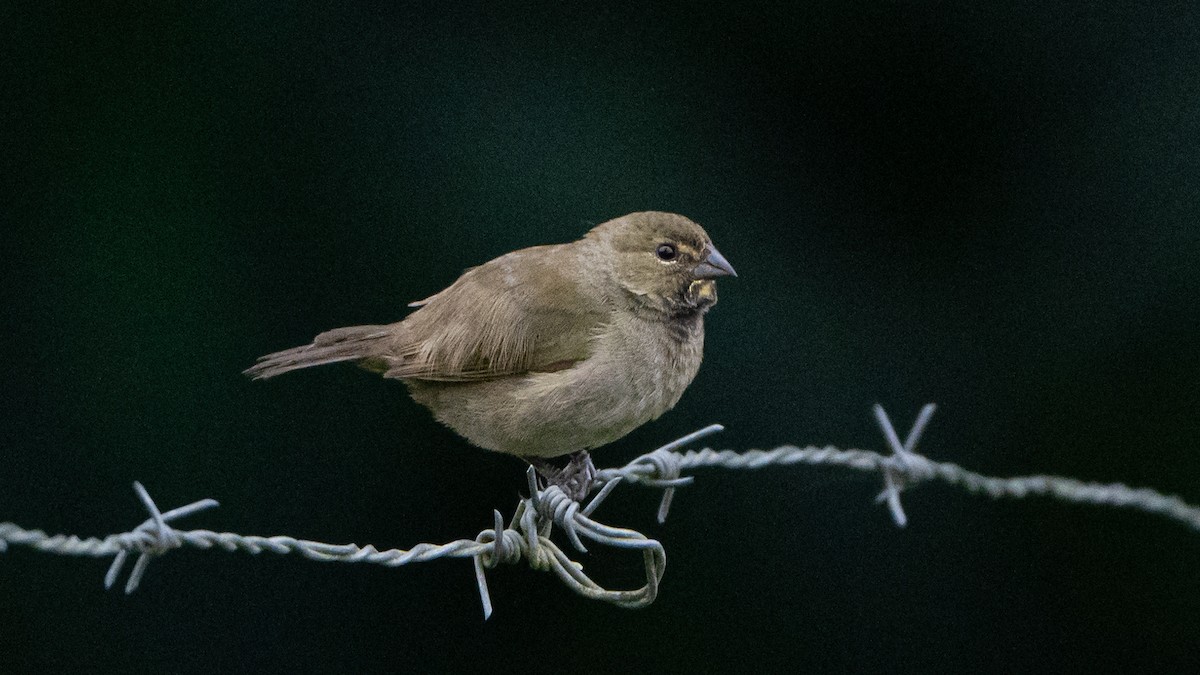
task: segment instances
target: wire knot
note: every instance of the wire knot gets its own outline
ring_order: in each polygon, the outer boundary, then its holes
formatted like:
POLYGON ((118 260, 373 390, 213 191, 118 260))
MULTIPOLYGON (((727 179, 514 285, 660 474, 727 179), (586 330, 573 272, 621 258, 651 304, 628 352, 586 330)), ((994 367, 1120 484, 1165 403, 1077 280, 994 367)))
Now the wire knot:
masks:
POLYGON ((485 568, 490 569, 494 568, 501 563, 510 564, 518 564, 524 555, 523 551, 524 539, 518 531, 511 529, 499 529, 499 538, 496 537, 496 530, 489 529, 482 531, 475 541, 482 544, 494 544, 479 554, 481 561, 485 568))
POLYGON ((183 537, 166 523, 172 520, 219 505, 214 499, 204 499, 162 514, 142 484, 134 481, 133 488, 151 516, 129 532, 115 537, 119 549, 105 576, 105 589, 113 586, 131 551, 135 550, 140 553, 127 581, 124 591, 129 594, 136 590, 152 556, 161 555, 184 544, 183 537))
POLYGON ((927 462, 918 461, 923 459, 914 454, 916 445, 936 408, 931 402, 923 407, 903 444, 899 438, 888 416, 881 405, 877 404, 873 407, 876 419, 893 454, 882 459, 880 465, 884 479, 884 488, 876 499, 877 503, 886 502, 896 525, 903 528, 906 524, 907 518, 900 501, 900 493, 909 486, 926 477, 928 470, 927 462))
POLYGON ((675 483, 680 476, 680 455, 676 452, 659 449, 646 456, 645 461, 654 468, 652 476, 644 481, 650 485, 665 485, 669 486, 675 483))
POLYGON ((152 555, 161 555, 171 550, 182 546, 182 541, 177 531, 169 525, 164 522, 161 526, 152 520, 147 520, 129 534, 130 545, 140 553, 152 555))
POLYGON ((539 493, 536 505, 538 515, 566 529, 573 524, 573 520, 580 507, 579 503, 567 495, 558 485, 552 485, 539 493))

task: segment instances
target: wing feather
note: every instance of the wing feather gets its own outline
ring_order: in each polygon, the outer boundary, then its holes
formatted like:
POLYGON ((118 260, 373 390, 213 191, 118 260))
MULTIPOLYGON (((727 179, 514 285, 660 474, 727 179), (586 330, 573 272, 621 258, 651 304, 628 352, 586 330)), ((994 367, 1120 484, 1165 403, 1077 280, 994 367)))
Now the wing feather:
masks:
POLYGON ((479 381, 534 371, 563 369, 591 354, 591 342, 609 316, 598 294, 580 286, 587 281, 578 272, 581 252, 558 244, 514 251, 464 273, 452 286, 417 304, 419 308, 402 322, 380 365, 385 377, 442 381, 479 381))

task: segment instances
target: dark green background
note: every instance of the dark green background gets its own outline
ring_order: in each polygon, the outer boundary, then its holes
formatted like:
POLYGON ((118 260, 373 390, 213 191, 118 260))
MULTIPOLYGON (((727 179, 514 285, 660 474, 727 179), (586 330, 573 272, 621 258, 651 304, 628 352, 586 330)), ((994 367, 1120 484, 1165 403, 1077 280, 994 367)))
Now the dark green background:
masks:
MULTIPOLYGON (((905 428, 924 401, 942 405, 922 447, 927 454, 999 476, 1042 472, 1152 486, 1200 502, 1200 11, 1194 3, 1063 2, 837 2, 622 11, 606 5, 565 13, 425 6, 240 3, 216 7, 32 4, 0 7, 0 157, 4 395, 0 404, 0 519, 80 536, 126 530, 145 517, 129 486, 140 479, 164 508, 211 496, 224 505, 187 526, 394 547, 474 536, 496 507, 510 514, 523 481, 519 462, 471 448, 408 400, 403 388, 351 368, 329 368, 253 384, 238 374, 260 354, 299 344, 328 327, 392 321, 468 267, 518 247, 575 239, 592 224, 641 208, 679 211, 701 222, 742 276, 721 284, 701 373, 676 410, 596 455, 610 466, 711 421, 729 426, 716 443, 739 449, 792 442, 882 448, 868 406, 882 401, 905 428)), ((929 485, 906 495, 911 525, 899 531, 872 501, 878 480, 832 470, 792 468, 745 474, 709 472, 679 496, 668 524, 656 526, 652 491, 623 489, 600 512, 602 521, 639 528, 665 542, 670 562, 657 604, 630 612, 576 598, 551 577, 516 567, 490 574, 497 615, 483 624, 468 561, 437 562, 396 570, 187 550, 155 562, 135 596, 101 589, 105 561, 60 558, 17 548, 0 557, 0 669, 175 672, 521 669, 532 672, 766 669, 878 672, 1185 671, 1200 665, 1200 535, 1152 517, 1038 501, 999 504, 929 485)), ((595 550, 587 568, 615 583, 636 584, 637 558, 595 550)))

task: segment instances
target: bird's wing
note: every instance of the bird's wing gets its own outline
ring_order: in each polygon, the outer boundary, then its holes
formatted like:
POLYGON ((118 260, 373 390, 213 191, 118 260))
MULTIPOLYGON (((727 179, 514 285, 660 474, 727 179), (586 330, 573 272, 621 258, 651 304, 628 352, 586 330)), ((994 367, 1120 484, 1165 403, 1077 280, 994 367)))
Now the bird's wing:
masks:
POLYGON ((381 357, 369 360, 363 365, 381 371, 385 377, 445 381, 478 381, 535 371, 551 371, 569 367, 590 355, 592 342, 609 318, 599 289, 587 288, 579 273, 579 252, 567 245, 533 247, 509 253, 464 273, 453 285, 416 305, 420 308, 395 327, 395 338, 381 357))

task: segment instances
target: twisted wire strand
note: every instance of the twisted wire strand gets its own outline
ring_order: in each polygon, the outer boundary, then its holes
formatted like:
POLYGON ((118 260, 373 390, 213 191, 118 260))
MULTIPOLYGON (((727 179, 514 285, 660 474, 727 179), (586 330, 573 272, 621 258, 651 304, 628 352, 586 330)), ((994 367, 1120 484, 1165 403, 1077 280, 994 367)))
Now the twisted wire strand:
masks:
POLYGON ((1134 488, 1121 483, 1099 483, 1052 475, 1034 475, 1003 478, 986 476, 950 462, 936 462, 912 451, 934 408, 930 403, 923 410, 906 443, 900 444, 883 410, 878 405, 874 410, 894 454, 889 455, 858 449, 840 449, 833 446, 782 446, 769 450, 754 449, 742 451, 705 449, 682 452, 657 450, 637 458, 621 468, 598 471, 597 482, 618 479, 649 485, 677 478, 680 472, 706 468, 745 470, 800 464, 834 466, 872 473, 881 473, 885 478, 885 489, 879 498, 889 501, 896 524, 903 526, 906 520, 898 501, 899 492, 923 482, 938 481, 994 499, 1043 496, 1066 502, 1131 509, 1168 518, 1200 531, 1200 507, 1189 504, 1177 496, 1164 494, 1149 488, 1134 488))
POLYGON ((686 446, 723 429, 714 424, 639 457, 620 468, 598 471, 593 484, 596 494, 586 506, 571 499, 557 486, 539 489, 532 466, 527 475, 530 496, 520 500, 507 526, 498 510, 493 513, 493 527, 481 531, 474 539, 461 539, 443 544, 420 543, 409 549, 378 549, 372 545, 330 544, 280 535, 267 537, 206 530, 175 530, 169 523, 219 505, 214 500, 205 499, 162 513, 141 484, 134 482, 134 489, 150 517, 128 532, 87 538, 24 529, 11 522, 0 523, 0 553, 11 544, 59 555, 114 558, 104 579, 107 589, 114 584, 130 554, 139 554, 125 585, 125 593, 136 591, 151 559, 178 548, 221 549, 230 552, 293 554, 315 561, 376 564, 391 567, 446 558, 472 558, 485 619, 493 612, 485 571, 501 563, 516 564, 525 561, 532 569, 550 572, 579 595, 629 608, 643 607, 655 601, 667 561, 662 544, 634 530, 604 525, 590 516, 622 481, 663 489, 658 516, 661 523, 666 517, 675 489, 691 483, 693 478, 680 473, 705 468, 748 470, 798 464, 835 466, 881 474, 885 485, 877 500, 886 503, 898 527, 908 522, 899 499, 902 491, 922 482, 936 480, 996 499, 1046 496, 1068 502, 1127 508, 1168 517, 1200 531, 1200 508, 1148 488, 1132 488, 1120 483, 1104 484, 1046 475, 1000 478, 985 476, 949 462, 935 462, 915 452, 915 447, 935 408, 931 403, 923 408, 903 443, 880 405, 873 412, 892 454, 827 446, 781 446, 771 450, 680 450, 686 446), (589 577, 550 537, 557 526, 574 548, 583 554, 588 551, 583 541, 641 552, 646 583, 638 589, 610 590, 589 577))

